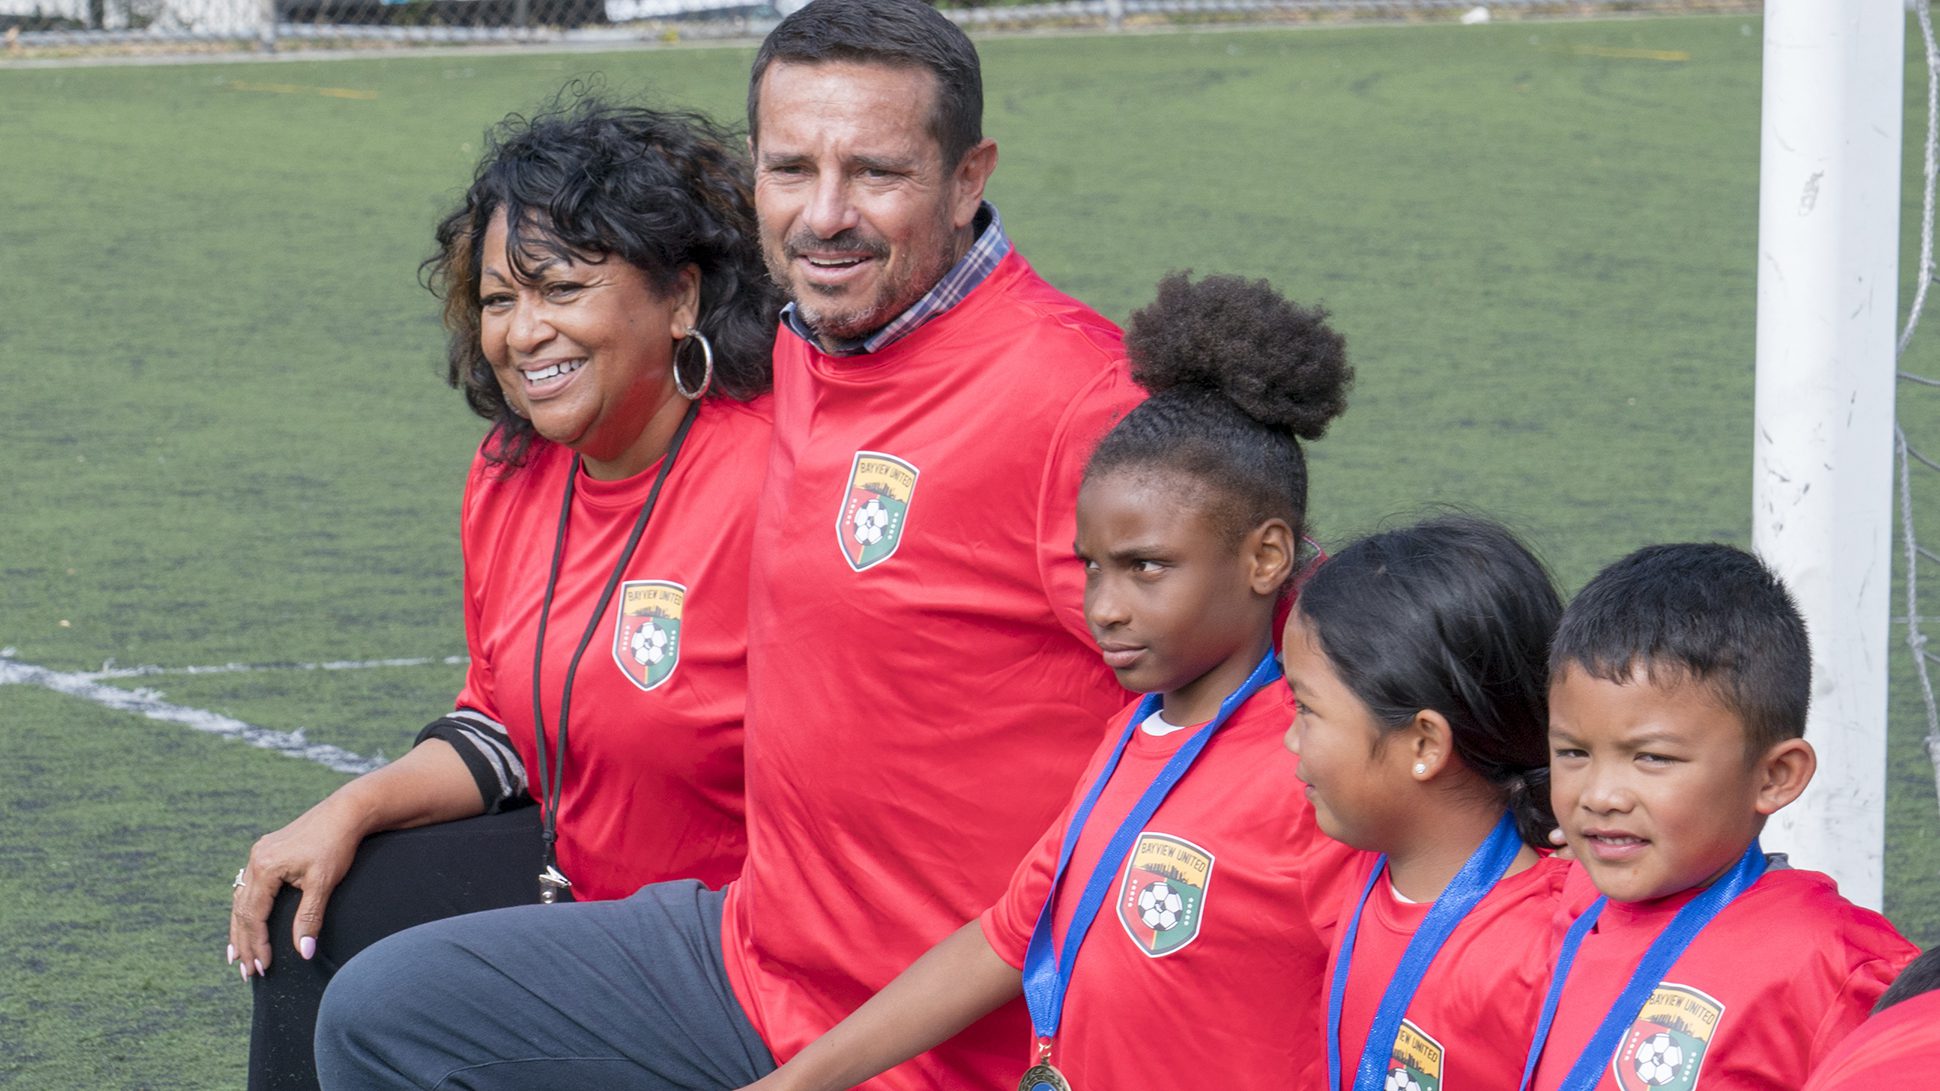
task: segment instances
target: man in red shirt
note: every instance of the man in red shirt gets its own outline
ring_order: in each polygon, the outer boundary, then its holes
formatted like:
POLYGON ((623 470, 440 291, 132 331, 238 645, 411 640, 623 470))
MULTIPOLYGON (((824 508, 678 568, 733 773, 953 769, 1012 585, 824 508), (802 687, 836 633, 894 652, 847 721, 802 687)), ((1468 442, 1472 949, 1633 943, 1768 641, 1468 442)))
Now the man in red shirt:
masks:
MULTIPOLYGON (((751 593, 747 735, 749 859, 741 878, 720 892, 691 883, 657 884, 622 902, 486 913, 396 936, 347 966, 327 995, 317 1043, 326 1087, 508 1086, 711 1087, 749 1083, 838 1021, 930 946, 999 898, 1015 865, 1059 812, 1122 695, 1086 635, 1072 513, 1080 475, 1093 443, 1142 396, 1124 365, 1117 328, 1041 280, 1012 246, 983 191, 998 154, 981 130, 981 82, 975 50, 959 30, 921 0, 817 0, 782 22, 757 55, 750 89, 750 128, 763 247, 772 273, 791 298, 776 347, 775 436, 757 517, 751 593)), ((1012 1078, 1030 1031, 1020 1003, 868 1087, 993 1086, 1012 1078)))

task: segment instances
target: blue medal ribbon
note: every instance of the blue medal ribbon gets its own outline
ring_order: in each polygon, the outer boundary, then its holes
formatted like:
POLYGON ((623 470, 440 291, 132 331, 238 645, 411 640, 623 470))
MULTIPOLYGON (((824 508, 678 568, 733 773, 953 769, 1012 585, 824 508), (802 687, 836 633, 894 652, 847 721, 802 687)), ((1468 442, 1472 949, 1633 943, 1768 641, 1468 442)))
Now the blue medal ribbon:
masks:
POLYGON ((1047 1042, 1056 1036, 1077 953, 1093 923, 1136 836, 1211 739, 1247 699, 1281 677, 1281 669, 1270 648, 1242 684, 1222 701, 1213 720, 1192 735, 1170 758, 1115 831, 1086 882, 1060 952, 1052 959, 1054 903, 1082 830, 1139 726, 1162 706, 1162 694, 1148 694, 1141 700, 1111 755, 1074 814, 1065 835, 1050 890, 1029 940, 1023 966, 1023 990, 1039 1042, 1047 1042))
MULTIPOLYGON (((1761 878, 1768 864, 1764 853, 1756 838, 1733 868, 1678 911, 1645 952, 1622 992, 1566 1075, 1558 1091, 1590 1091, 1600 1082, 1603 1065, 1615 1052, 1624 1033, 1631 1027, 1655 988, 1699 933, 1732 901, 1761 878)), ((1608 897, 1598 897, 1571 926, 1564 939, 1519 1086, 1527 1091, 1546 1043, 1570 969, 1580 947, 1607 904, 1608 897)))
MULTIPOLYGON (((1456 927, 1502 877, 1523 846, 1511 815, 1505 814, 1440 894, 1410 941, 1380 1001, 1357 1065, 1353 1091, 1378 1091, 1382 1088, 1401 1022, 1432 961, 1456 927)), ((1340 1020, 1360 920, 1370 894, 1387 871, 1387 856, 1378 857, 1344 933, 1330 988, 1327 1031, 1329 1075, 1328 1091, 1338 1091, 1341 1080, 1340 1020)))

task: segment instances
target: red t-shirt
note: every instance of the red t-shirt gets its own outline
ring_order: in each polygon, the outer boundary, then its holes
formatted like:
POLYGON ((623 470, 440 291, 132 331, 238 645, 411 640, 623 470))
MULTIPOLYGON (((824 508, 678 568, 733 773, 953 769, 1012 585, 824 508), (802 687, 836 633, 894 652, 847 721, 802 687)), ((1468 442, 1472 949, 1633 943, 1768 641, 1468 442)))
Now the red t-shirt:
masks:
MULTIPOLYGON (((960 304, 873 355, 830 358, 783 327, 775 346, 775 440, 759 513, 750 620, 749 865, 727 894, 723 956, 738 1000, 777 1058, 788 1059, 1000 895, 1011 870, 1069 797, 1072 782, 1124 696, 1088 638, 1082 616, 1083 569, 1073 556, 1075 496, 1083 467, 1098 438, 1143 396, 1124 366, 1117 328, 1043 282, 1014 251, 960 304)), ((1011 1071, 1029 1027, 1017 1005, 870 1087, 961 1087, 985 1084, 1011 1071)))
MULTIPOLYGON (((1830 878, 1814 871, 1770 870, 1711 921, 1667 973, 1605 1068, 1599 1091, 1654 1091, 1658 1088, 1795 1091, 1838 1042, 1861 1021, 1893 978, 1918 952, 1883 916, 1845 901, 1830 878)), ((1576 955, 1533 1086, 1538 1091, 1555 1091, 1624 986, 1649 945, 1697 889, 1647 903, 1609 903, 1576 955)), ((1563 899, 1573 907, 1586 906, 1596 895, 1581 867, 1573 867, 1563 899)))
MULTIPOLYGON (((1287 686, 1274 684, 1250 698, 1218 732, 1140 832, 1075 960, 1052 1059, 1077 1088, 1127 1089, 1174 1081, 1193 1087, 1279 1091, 1325 1085, 1323 978, 1331 922, 1354 851, 1320 833, 1295 773, 1298 761, 1281 743, 1295 710, 1287 686)), ((1084 888, 1116 827, 1195 729, 1185 728, 1160 737, 1137 731, 1084 826, 1053 908, 1054 950, 1062 947, 1084 888)), ((985 935, 998 955, 1019 969, 1051 882, 1072 813, 1098 775, 1135 707, 1117 716, 1063 813, 1017 870, 1007 893, 980 918, 985 935)), ((1007 1068, 982 1086, 1011 1087, 1034 1058, 1029 1038, 1017 1043, 1007 1068)))
MULTIPOLYGON (((744 854, 742 720, 745 701, 748 574, 756 501, 771 428, 766 398, 749 405, 712 398, 699 411, 637 548, 575 675, 559 812, 558 861, 581 901, 626 896, 648 882, 689 876, 717 886, 737 874, 744 854)), ((510 473, 480 457, 473 465, 464 505, 465 617, 471 663, 457 706, 477 710, 505 726, 530 778, 529 791, 543 805, 531 716, 534 646, 572 451, 538 440, 526 465, 510 473)), ((541 691, 549 768, 556 747, 559 704, 568 665, 661 465, 657 462, 635 476, 610 483, 579 474, 560 573, 549 614, 541 691)))
MULTIPOLYGON (((1404 1069, 1415 1087, 1453 1091, 1497 1091, 1514 1088, 1519 1081, 1554 963, 1557 936, 1553 928, 1569 865, 1546 857, 1498 883, 1454 929, 1428 969, 1411 1002, 1390 1054, 1389 1071, 1404 1069)), ((1341 1088, 1350 1088, 1381 998, 1407 947, 1432 905, 1400 902, 1385 877, 1370 892, 1360 922, 1340 1020, 1341 1088)), ((1364 852, 1354 868, 1349 899, 1337 912, 1343 928, 1379 856, 1364 852)), ((1331 984, 1342 941, 1337 933, 1324 980, 1331 984)))
POLYGON ((1901 1002, 1868 1019, 1844 1039, 1806 1083, 1803 1091, 1891 1091, 1902 1086, 1927 1084, 1940 1069, 1940 992, 1928 992, 1901 1002))

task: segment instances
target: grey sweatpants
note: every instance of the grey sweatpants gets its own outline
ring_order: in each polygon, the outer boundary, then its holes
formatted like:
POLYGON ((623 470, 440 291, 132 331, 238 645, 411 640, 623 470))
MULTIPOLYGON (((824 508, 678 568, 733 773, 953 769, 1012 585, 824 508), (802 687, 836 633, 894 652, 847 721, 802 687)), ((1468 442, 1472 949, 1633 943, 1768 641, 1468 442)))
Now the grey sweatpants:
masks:
POLYGON ((318 1021, 316 1051, 319 1078, 324 1089, 409 1089, 538 1091, 544 1087, 700 1091, 741 1087, 774 1069, 773 1059, 736 1000, 726 977, 719 938, 724 894, 688 880, 651 885, 621 901, 525 906, 467 915, 412 928, 376 943, 346 964, 326 990, 318 1021))

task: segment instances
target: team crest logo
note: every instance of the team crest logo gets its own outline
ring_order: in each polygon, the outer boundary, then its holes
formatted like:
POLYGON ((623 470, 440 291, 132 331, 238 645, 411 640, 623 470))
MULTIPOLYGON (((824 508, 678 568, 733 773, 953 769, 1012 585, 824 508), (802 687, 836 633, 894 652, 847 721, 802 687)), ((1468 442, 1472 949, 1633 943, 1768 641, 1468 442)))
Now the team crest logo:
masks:
POLYGON ((850 566, 859 572, 890 558, 898 548, 918 476, 918 468, 893 456, 872 452, 858 452, 854 459, 847 493, 837 524, 839 543, 850 566))
POLYGON ((1196 845, 1171 835, 1143 832, 1130 853, 1118 898, 1118 916, 1127 933, 1148 957, 1166 956, 1186 946, 1199 934, 1206 892, 1215 857, 1196 845))
POLYGON ((1444 1051, 1442 1045, 1409 1021, 1404 1018, 1397 1033, 1383 1087, 1384 1091, 1440 1091, 1444 1064, 1444 1051))
POLYGON ((1611 1065, 1618 1087, 1625 1091, 1689 1091, 1697 1085, 1703 1058, 1725 1008, 1716 999, 1686 986, 1664 983, 1656 988, 1626 1035, 1611 1065))
POLYGON ((674 672, 679 659, 685 588, 668 580, 627 581, 621 588, 620 608, 612 655, 624 674, 643 690, 652 690, 666 681, 674 672))

